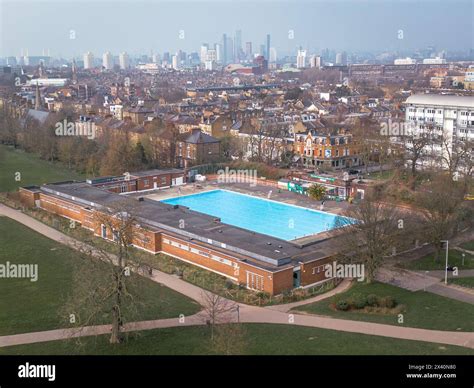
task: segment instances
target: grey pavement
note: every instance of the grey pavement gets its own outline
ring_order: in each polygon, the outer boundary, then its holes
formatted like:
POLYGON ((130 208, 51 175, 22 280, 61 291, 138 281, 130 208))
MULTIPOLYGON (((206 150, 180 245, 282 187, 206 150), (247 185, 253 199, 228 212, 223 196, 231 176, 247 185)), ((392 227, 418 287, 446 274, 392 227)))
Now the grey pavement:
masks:
MULTIPOLYGON (((264 323, 297 325, 394 338, 432 342, 466 347, 474 349, 474 333, 468 332, 456 332, 422 329, 357 321, 345 320, 326 317, 283 312, 275 309, 252 306, 239 303, 240 322, 249 323, 264 323)), ((5 336, 0 337, 0 347, 72 338, 70 336, 91 336, 110 332, 110 325, 103 325, 84 328, 79 331, 75 329, 61 329, 5 336)), ((5 215, 58 242, 66 243, 74 248, 81 243, 42 223, 17 210, 12 209, 0 204, 0 215, 5 215)), ((204 291, 200 288, 176 277, 153 269, 151 279, 164 285, 203 304, 204 291)), ((199 313, 187 318, 183 324, 176 318, 151 321, 138 322, 127 324, 124 330, 143 330, 168 327, 175 327, 181 325, 201 325, 205 323, 199 313)), ((347 285, 342 283, 338 287, 338 291, 347 285)), ((312 302, 308 299, 307 304, 312 302)))

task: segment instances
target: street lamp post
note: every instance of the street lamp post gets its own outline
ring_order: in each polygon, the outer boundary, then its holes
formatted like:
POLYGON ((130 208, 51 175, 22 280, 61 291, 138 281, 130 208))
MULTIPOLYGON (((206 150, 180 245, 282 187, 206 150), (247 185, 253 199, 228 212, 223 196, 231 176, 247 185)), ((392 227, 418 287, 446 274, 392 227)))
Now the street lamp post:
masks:
POLYGON ((441 240, 441 242, 446 243, 446 255, 445 272, 445 284, 447 284, 448 268, 448 259, 449 245, 449 241, 447 240, 441 240))

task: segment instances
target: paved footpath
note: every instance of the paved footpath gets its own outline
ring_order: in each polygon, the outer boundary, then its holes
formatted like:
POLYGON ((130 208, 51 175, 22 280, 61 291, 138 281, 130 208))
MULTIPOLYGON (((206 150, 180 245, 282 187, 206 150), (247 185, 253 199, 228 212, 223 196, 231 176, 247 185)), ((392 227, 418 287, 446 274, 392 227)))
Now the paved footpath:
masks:
MULTIPOLYGON (((474 290, 465 287, 461 287, 454 284, 445 285, 441 280, 445 277, 444 270, 420 271, 411 270, 397 266, 399 263, 404 263, 418 259, 434 252, 434 248, 430 245, 426 244, 419 248, 401 254, 394 258, 387 260, 383 267, 379 269, 376 278, 378 281, 406 289, 412 291, 417 291, 421 290, 429 292, 452 299, 472 304, 474 304, 474 290)), ((474 240, 474 231, 470 230, 461 234, 452 240, 453 249, 462 251, 470 254, 474 253, 457 247, 457 245, 465 242, 474 240)), ((474 270, 470 269, 464 269, 459 272, 459 277, 463 277, 474 276, 474 270)), ((451 273, 448 273, 448 278, 453 277, 451 273)), ((466 260, 471 259, 467 256, 466 260)))
MULTIPOLYGON (((239 307, 240 322, 247 323, 265 323, 297 325, 387 337, 411 340, 425 341, 466 347, 474 349, 474 333, 468 332, 455 332, 421 329, 357 321, 345 320, 327 317, 288 313, 284 311, 296 306, 294 302, 277 308, 251 306, 240 303, 236 303, 239 307)), ((61 329, 13 335, 0 337, 0 347, 49 341, 84 336, 89 336, 110 333, 110 325, 103 325, 83 328, 79 331, 75 329, 61 329)), ((85 245, 42 223, 19 211, 0 204, 0 215, 5 215, 54 240, 68 245, 74 248, 85 245)), ((153 269, 151 279, 187 296, 203 305, 204 291, 200 288, 176 277, 153 269)), ((201 312, 185 319, 183 323, 177 318, 137 322, 126 324, 125 331, 144 330, 169 327, 201 325, 205 325, 205 319, 201 312)), ((345 289, 348 284, 343 282, 334 290, 328 296, 345 289)), ((313 302, 315 298, 324 299, 324 294, 301 302, 295 302, 299 305, 313 302)))

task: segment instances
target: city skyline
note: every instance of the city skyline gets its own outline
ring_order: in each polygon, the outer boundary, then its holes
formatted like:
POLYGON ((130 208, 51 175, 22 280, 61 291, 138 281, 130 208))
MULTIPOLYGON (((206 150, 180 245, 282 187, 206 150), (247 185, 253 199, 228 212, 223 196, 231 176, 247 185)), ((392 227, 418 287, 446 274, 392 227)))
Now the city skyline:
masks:
POLYGON ((88 51, 98 54, 108 51, 117 54, 124 51, 132 55, 179 51, 197 52, 202 43, 221 43, 223 34, 234 40, 236 31, 241 31, 239 38, 243 50, 247 41, 252 43, 254 52, 267 43, 267 34, 271 35, 271 46, 284 55, 295 53, 300 46, 311 52, 328 48, 340 51, 401 51, 433 46, 441 50, 449 47, 450 51, 464 51, 472 49, 472 3, 461 0, 447 4, 432 2, 415 3, 408 1, 376 2, 319 2, 277 3, 259 2, 257 6, 246 2, 240 4, 191 2, 182 10, 182 5, 164 2, 117 3, 112 9, 106 0, 100 3, 52 2, 3 2, 1 14, 2 22, 0 56, 19 56, 22 49, 33 55, 41 55, 44 50, 49 50, 51 56, 72 58, 81 56, 88 51), (457 11, 456 24, 447 28, 439 28, 446 14, 454 5, 457 11), (202 4, 211 5, 215 10, 211 21, 202 4), (16 23, 8 16, 21 12, 23 23, 16 23), (430 18, 424 17, 424 11, 430 7, 430 18), (127 28, 127 34, 118 33, 125 24, 127 28), (35 16, 41 10, 45 16, 39 19, 35 16), (34 32, 28 26, 34 23, 36 27, 34 32), (384 17, 388 12, 392 17, 384 17))

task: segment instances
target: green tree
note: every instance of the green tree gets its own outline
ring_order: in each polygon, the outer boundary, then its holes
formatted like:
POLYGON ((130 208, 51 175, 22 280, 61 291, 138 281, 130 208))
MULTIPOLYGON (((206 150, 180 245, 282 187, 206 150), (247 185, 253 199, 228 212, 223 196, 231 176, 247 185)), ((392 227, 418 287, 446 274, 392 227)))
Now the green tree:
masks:
POLYGON ((308 193, 311 198, 317 200, 321 200, 325 197, 326 193, 326 188, 323 186, 318 184, 314 184, 308 189, 308 193))

